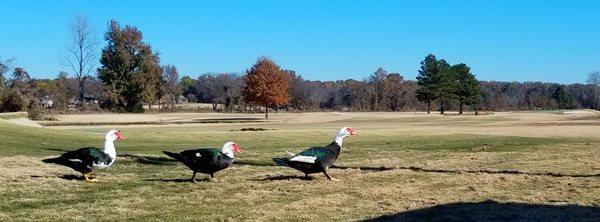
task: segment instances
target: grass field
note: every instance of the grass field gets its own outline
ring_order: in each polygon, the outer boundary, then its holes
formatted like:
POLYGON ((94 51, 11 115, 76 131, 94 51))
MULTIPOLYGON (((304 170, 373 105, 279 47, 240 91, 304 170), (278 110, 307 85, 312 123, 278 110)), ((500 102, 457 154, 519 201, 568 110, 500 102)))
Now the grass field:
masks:
POLYGON ((275 115, 267 122, 203 122, 202 119, 261 118, 262 114, 150 114, 142 115, 122 114, 55 116, 58 121, 43 128, 15 125, 0 119, 0 221, 17 220, 126 220, 155 221, 188 220, 211 221, 276 221, 280 220, 303 221, 394 220, 410 221, 433 220, 443 221, 464 220, 480 221, 493 219, 545 221, 597 221, 600 217, 600 114, 593 111, 506 112, 483 116, 467 116, 414 113, 284 113, 275 115), (328 181, 323 175, 315 174, 312 180, 301 180, 302 174, 291 169, 274 166, 270 158, 286 155, 284 150, 295 152, 312 145, 327 145, 338 129, 345 126, 354 127, 358 135, 344 139, 342 152, 331 175, 340 181, 328 181), (127 139, 116 144, 118 159, 113 167, 96 173, 99 183, 82 182, 76 172, 64 167, 41 163, 41 159, 85 146, 100 146, 105 132, 112 128, 119 128, 127 139), (191 171, 161 154, 162 150, 181 150, 200 147, 219 147, 226 141, 236 141, 246 153, 236 156, 237 165, 216 174, 217 181, 193 184, 186 181, 191 175, 191 171), (243 128, 262 128, 266 131, 242 131, 243 128), (145 123, 141 125, 127 125, 131 123, 145 123))

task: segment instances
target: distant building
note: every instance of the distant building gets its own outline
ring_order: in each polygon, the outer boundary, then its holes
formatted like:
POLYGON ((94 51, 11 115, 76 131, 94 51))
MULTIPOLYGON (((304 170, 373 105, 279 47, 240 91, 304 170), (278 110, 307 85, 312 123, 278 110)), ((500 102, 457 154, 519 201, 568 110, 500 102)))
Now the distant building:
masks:
POLYGON ((189 103, 189 102, 188 98, 184 97, 186 96, 180 95, 179 96, 178 100, 180 104, 181 103, 189 103))
POLYGON ((54 105, 54 101, 47 96, 45 97, 41 100, 41 106, 44 108, 52 108, 54 105))
POLYGON ((99 100, 95 97, 91 96, 84 96, 83 100, 81 101, 78 100, 77 97, 73 97, 69 99, 69 108, 77 108, 80 104, 82 102, 86 104, 99 104, 99 100))

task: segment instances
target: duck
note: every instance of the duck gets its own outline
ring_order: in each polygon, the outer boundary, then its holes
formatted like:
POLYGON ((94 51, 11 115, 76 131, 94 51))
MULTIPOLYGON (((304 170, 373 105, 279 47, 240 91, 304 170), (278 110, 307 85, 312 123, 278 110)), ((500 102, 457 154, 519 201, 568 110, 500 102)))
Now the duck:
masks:
POLYGON ((190 180, 192 183, 196 183, 196 175, 198 172, 210 175, 209 181, 214 180, 214 174, 229 167, 233 164, 234 156, 235 152, 241 153, 242 151, 236 143, 232 142, 226 142, 220 150, 215 148, 205 148, 190 150, 185 150, 178 153, 166 151, 163 151, 164 154, 181 162, 194 172, 190 180))
POLYGON ((332 166, 337 159, 341 151, 343 138, 356 134, 353 128, 347 127, 343 127, 336 133, 332 142, 326 146, 322 147, 312 147, 297 154, 287 153, 292 157, 286 158, 273 158, 273 161, 277 164, 281 166, 291 167, 304 173, 306 179, 309 179, 309 174, 319 173, 323 173, 328 179, 333 181, 338 180, 331 177, 327 172, 328 168, 332 166))
POLYGON ((104 143, 103 148, 91 147, 85 147, 72 151, 66 152, 58 157, 45 159, 41 160, 45 163, 57 164, 69 167, 78 172, 82 173, 84 181, 93 182, 99 181, 95 178, 90 178, 89 174, 95 170, 105 169, 112 166, 116 160, 116 151, 114 143, 116 141, 124 140, 125 139, 120 130, 112 129, 105 134, 104 143))

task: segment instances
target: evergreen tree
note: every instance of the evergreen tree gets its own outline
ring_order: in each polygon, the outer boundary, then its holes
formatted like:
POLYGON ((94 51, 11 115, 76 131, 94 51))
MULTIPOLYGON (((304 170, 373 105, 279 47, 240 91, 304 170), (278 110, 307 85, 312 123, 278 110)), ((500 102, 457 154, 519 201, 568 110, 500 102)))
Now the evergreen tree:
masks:
POLYGON ((452 91, 455 84, 450 81, 454 80, 454 76, 451 72, 450 67, 444 60, 438 60, 433 54, 429 54, 421 63, 421 68, 417 77, 417 85, 421 87, 416 92, 416 96, 419 101, 426 101, 428 105, 427 112, 429 115, 431 108, 431 101, 439 100, 441 105, 440 110, 442 114, 444 112, 443 105, 444 102, 449 102, 454 100, 452 91))
POLYGON ((573 106, 573 99, 571 95, 566 92, 565 87, 565 86, 561 84, 557 87, 553 94, 553 98, 555 99, 558 104, 558 108, 562 109, 566 109, 574 107, 573 106))
POLYGON ((117 21, 111 20, 107 31, 105 34, 105 39, 109 44, 103 49, 100 62, 102 66, 98 70, 98 76, 104 83, 109 107, 116 111, 135 112, 143 112, 143 102, 151 104, 157 100, 155 92, 159 91, 162 77, 162 69, 159 64, 159 59, 157 54, 153 53, 149 44, 142 42, 142 34, 136 27, 128 26, 121 28, 117 21))
POLYGON ((439 72, 437 68, 437 59, 433 54, 429 54, 421 63, 421 68, 417 77, 417 84, 420 88, 416 92, 416 96, 419 101, 427 101, 427 112, 429 115, 431 108, 431 102, 436 99, 438 95, 437 91, 436 86, 437 81, 439 72))
POLYGON ((439 73, 438 75, 436 87, 437 95, 437 99, 440 104, 440 114, 444 114, 446 106, 457 101, 458 100, 457 91, 458 88, 457 75, 456 73, 446 61, 442 59, 437 61, 437 65, 439 73))
POLYGON ((457 80, 457 90, 456 92, 459 103, 459 114, 462 114, 463 112, 464 105, 470 105, 474 104, 478 102, 480 97, 480 92, 479 83, 476 79, 474 75, 470 71, 470 67, 463 63, 452 66, 452 69, 456 76, 457 80))

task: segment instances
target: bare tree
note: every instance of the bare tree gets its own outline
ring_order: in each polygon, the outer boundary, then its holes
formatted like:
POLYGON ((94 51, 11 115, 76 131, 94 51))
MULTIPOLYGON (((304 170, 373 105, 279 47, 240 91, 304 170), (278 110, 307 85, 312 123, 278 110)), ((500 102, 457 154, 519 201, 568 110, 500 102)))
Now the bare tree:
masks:
POLYGON ((6 73, 10 70, 12 69, 12 65, 14 61, 14 58, 3 60, 0 56, 0 90, 2 86, 3 87, 6 82, 6 77, 3 75, 6 73))
POLYGON ((588 74, 588 77, 586 81, 587 84, 591 84, 595 85, 600 86, 600 72, 596 71, 593 71, 588 74))
POLYGON ((79 83, 79 100, 83 100, 85 93, 85 84, 89 77, 91 72, 95 67, 95 63, 97 60, 96 48, 98 44, 96 33, 91 28, 87 17, 83 15, 78 15, 71 20, 69 24, 69 31, 70 35, 69 45, 67 49, 67 54, 65 60, 65 65, 71 67, 79 83))
POLYGON ((227 111, 231 111, 235 109, 235 107, 241 105, 242 101, 243 78, 235 73, 222 73, 218 74, 212 73, 207 73, 199 76, 196 82, 196 87, 198 91, 199 99, 203 102, 212 103, 214 111, 215 109, 216 111, 221 103, 227 111))
POLYGON ((179 95, 181 95, 182 90, 179 84, 179 75, 177 70, 175 66, 171 65, 165 65, 167 66, 163 66, 163 71, 164 87, 165 93, 167 96, 166 100, 167 104, 170 108, 174 108, 176 103, 177 104, 179 99, 179 95))
POLYGON ((596 71, 593 71, 588 74, 588 77, 586 81, 587 84, 593 85, 593 95, 596 95, 591 97, 593 98, 594 109, 598 109, 600 108, 598 104, 600 103, 599 101, 600 99, 597 95, 599 95, 600 93, 600 89, 597 87, 600 87, 600 72, 596 71))

